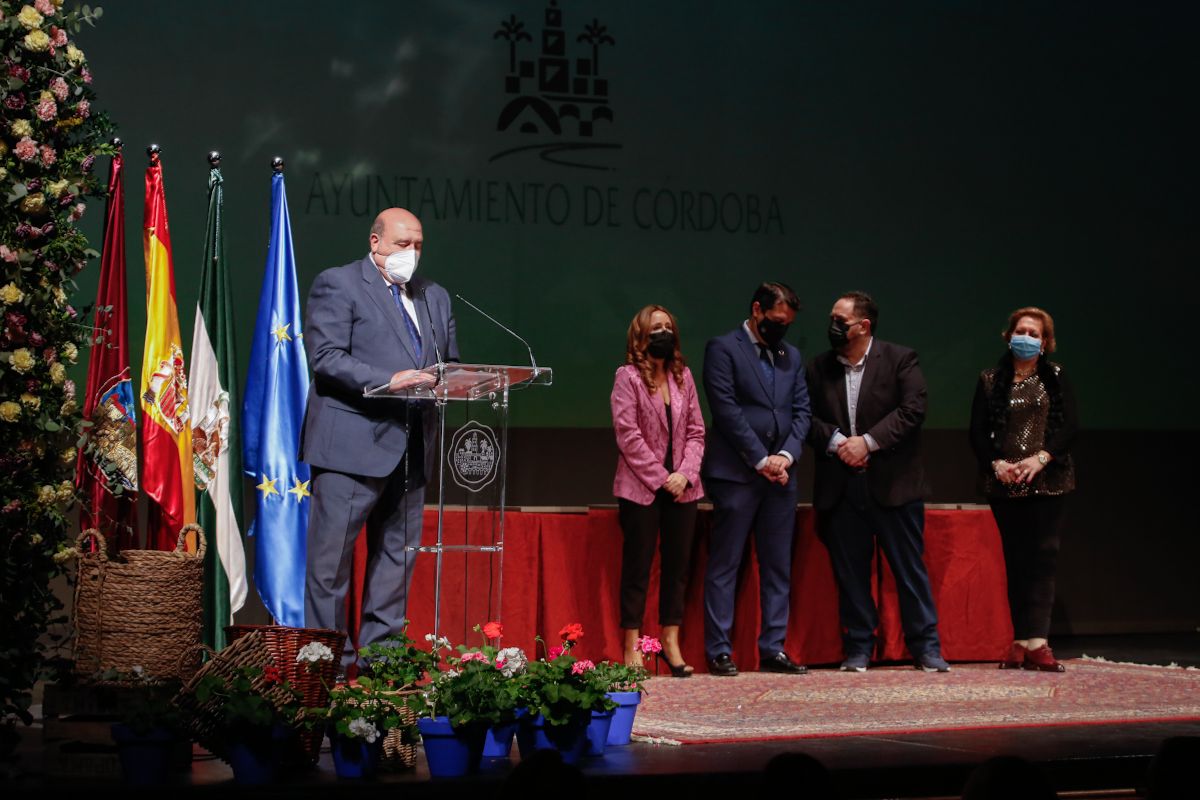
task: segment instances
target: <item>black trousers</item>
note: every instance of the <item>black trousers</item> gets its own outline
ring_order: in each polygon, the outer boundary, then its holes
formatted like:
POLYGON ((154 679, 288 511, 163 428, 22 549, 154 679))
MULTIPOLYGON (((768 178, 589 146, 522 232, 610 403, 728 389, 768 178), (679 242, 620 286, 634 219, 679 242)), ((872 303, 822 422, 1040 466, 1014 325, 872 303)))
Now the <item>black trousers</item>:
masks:
POLYGON ((620 605, 621 627, 628 629, 641 629, 650 572, 656 547, 661 534, 659 621, 662 626, 681 624, 683 616, 685 592, 697 513, 697 502, 677 503, 668 491, 659 490, 650 505, 644 506, 619 497, 619 519, 623 534, 622 570, 620 588, 620 605))
POLYGON ((1066 496, 1033 496, 1020 498, 993 498, 989 500, 1001 537, 1006 566, 1008 595, 1015 639, 1047 638, 1055 593, 1057 563, 1066 496))

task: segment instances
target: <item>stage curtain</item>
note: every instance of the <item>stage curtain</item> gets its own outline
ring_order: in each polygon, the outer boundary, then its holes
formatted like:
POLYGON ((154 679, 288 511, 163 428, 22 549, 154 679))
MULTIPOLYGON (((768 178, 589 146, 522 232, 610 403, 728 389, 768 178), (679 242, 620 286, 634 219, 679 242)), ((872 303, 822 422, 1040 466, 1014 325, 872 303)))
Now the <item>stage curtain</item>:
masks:
MULTIPOLYGON (((507 512, 501 610, 505 645, 520 646, 533 656, 537 633, 554 646, 561 626, 580 621, 586 631, 576 653, 593 660, 622 658, 618 603, 622 538, 615 509, 593 509, 583 513, 507 512)), ((1012 638, 1005 589, 1005 573, 997 529, 988 509, 930 510, 926 514, 925 556, 937 605, 944 655, 950 660, 993 660, 1001 657, 1012 638)), ((842 657, 836 586, 826 549, 817 536, 813 509, 798 510, 794 544, 792 596, 786 649, 791 657, 806 664, 836 664, 842 657)), ((487 621, 488 597, 498 595, 499 557, 476 554, 445 553, 443 564, 441 630, 455 644, 478 644, 481 640, 470 628, 487 621)), ((703 670, 703 585, 711 515, 699 513, 681 639, 685 659, 703 670)), ((743 670, 755 669, 760 619, 757 570, 750 543, 740 570, 735 607, 734 660, 743 670)), ((876 658, 907 659, 894 579, 881 556, 875 588, 880 608, 880 627, 876 658)), ((434 627, 435 556, 419 554, 409 601, 410 635, 419 640, 434 627)), ((472 510, 468 531, 466 513, 448 510, 444 522, 443 541, 487 543, 480 535, 490 535, 490 524, 472 510)), ((348 605, 352 633, 357 631, 366 553, 365 536, 359 538, 348 605)), ((643 632, 658 636, 658 558, 651 573, 643 632)), ((423 543, 436 543, 436 511, 426 511, 423 543)))

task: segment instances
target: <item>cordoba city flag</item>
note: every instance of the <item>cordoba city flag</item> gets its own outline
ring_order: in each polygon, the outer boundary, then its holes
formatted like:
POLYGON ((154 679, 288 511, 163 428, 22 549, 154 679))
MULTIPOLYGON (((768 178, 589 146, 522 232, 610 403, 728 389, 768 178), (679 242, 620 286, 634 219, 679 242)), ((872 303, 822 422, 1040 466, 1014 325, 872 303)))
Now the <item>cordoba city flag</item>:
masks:
POLYGON ((155 549, 173 549, 181 526, 195 521, 195 508, 192 442, 185 365, 176 302, 174 277, 161 163, 156 151, 146 172, 145 192, 144 241, 147 293, 147 321, 141 385, 143 492, 152 501, 148 529, 148 546, 155 549))

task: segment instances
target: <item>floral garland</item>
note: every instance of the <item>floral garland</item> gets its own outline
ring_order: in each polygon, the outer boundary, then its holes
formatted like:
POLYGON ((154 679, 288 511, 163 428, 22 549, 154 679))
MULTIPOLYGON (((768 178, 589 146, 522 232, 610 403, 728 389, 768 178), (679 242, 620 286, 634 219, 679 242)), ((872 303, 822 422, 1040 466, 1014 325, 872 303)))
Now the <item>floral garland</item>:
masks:
POLYGON ((97 155, 113 152, 103 142, 112 133, 108 119, 92 110, 94 98, 86 55, 70 39, 84 24, 93 25, 101 9, 62 9, 63 0, 37 0, 23 4, 0 0, 0 192, 3 224, 0 228, 0 423, 0 619, 4 619, 5 643, 0 653, 0 754, 15 746, 17 719, 29 723, 30 690, 48 663, 40 639, 62 607, 49 588, 50 579, 61 574, 70 526, 66 513, 74 499, 73 470, 83 428, 75 386, 67 371, 91 340, 91 330, 68 300, 77 288, 72 277, 97 255, 76 225, 86 208, 82 199, 104 191, 92 169, 97 155))

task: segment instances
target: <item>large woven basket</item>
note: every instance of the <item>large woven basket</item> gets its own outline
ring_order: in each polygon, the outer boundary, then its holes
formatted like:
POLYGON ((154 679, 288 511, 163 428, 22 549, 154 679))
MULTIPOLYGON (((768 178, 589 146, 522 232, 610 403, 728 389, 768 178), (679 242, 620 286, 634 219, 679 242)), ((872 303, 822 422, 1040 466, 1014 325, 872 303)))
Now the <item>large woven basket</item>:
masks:
POLYGON ((174 551, 124 550, 115 558, 108 557, 106 539, 95 528, 82 532, 75 543, 80 551, 73 612, 75 633, 75 673, 84 676, 111 669, 129 673, 135 665, 154 678, 188 680, 199 666, 202 625, 202 589, 206 540, 201 526, 190 524, 181 529, 174 551), (186 533, 196 533, 197 551, 191 554, 185 550, 186 533), (96 552, 83 552, 88 539, 96 540, 96 552))
MULTIPOLYGON (((335 630, 265 625, 233 625, 225 627, 230 640, 235 644, 251 634, 259 638, 274 663, 281 670, 282 676, 303 696, 303 704, 309 708, 323 708, 329 706, 329 689, 334 686, 346 637, 344 633, 335 630), (334 657, 332 661, 321 662, 312 668, 296 659, 300 649, 314 640, 329 647, 334 657)), ((324 731, 315 729, 301 734, 306 755, 314 764, 318 758, 324 731)))

